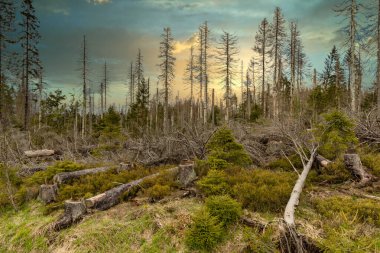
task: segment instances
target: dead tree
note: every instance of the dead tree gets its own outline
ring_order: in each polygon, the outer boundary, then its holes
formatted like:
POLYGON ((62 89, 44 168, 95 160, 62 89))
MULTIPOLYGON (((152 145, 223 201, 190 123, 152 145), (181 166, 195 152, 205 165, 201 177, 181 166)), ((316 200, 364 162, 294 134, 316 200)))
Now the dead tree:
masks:
POLYGON ((54 183, 58 184, 59 185, 67 182, 80 177, 83 176, 88 175, 101 173, 106 172, 114 168, 115 167, 110 166, 108 167, 103 167, 88 169, 81 170, 68 172, 63 172, 56 174, 53 178, 54 183))
POLYGON ((239 51, 237 47, 237 37, 227 32, 223 32, 218 43, 216 57, 218 65, 218 71, 221 77, 221 79, 225 89, 226 111, 226 121, 228 122, 230 118, 231 109, 232 87, 234 83, 234 78, 236 74, 237 54, 238 56, 239 51))
POLYGON ((174 79, 174 66, 176 58, 174 56, 174 40, 172 36, 171 30, 168 26, 168 28, 164 28, 164 32, 161 36, 162 40, 160 43, 160 50, 159 59, 162 61, 159 65, 161 70, 161 74, 159 76, 160 80, 162 80, 164 87, 164 131, 167 132, 168 130, 168 114, 169 94, 172 83, 174 79))
POLYGON ((83 53, 81 61, 82 65, 82 71, 83 90, 82 113, 82 125, 81 134, 83 139, 85 136, 86 127, 87 107, 87 95, 88 97, 87 91, 88 87, 87 86, 87 63, 88 63, 86 47, 86 37, 84 34, 83 39, 83 53))
POLYGON ((362 164, 359 155, 355 153, 349 153, 344 155, 344 162, 347 169, 351 172, 353 176, 357 177, 360 181, 359 182, 359 186, 364 186, 368 184, 372 179, 372 175, 367 172, 365 168, 362 164))

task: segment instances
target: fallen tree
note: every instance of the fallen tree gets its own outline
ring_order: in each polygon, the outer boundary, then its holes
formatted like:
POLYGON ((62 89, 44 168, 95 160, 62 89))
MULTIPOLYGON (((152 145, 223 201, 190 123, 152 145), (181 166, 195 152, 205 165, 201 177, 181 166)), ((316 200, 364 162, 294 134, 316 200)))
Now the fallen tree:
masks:
MULTIPOLYGON (((69 226, 73 223, 80 220, 90 209, 102 210, 106 210, 120 203, 122 195, 136 190, 139 191, 139 185, 145 180, 157 177, 161 173, 157 173, 120 185, 109 190, 105 192, 84 200, 83 202, 75 201, 65 201, 65 211, 62 217, 56 222, 52 224, 52 228, 57 231, 61 229, 65 228, 69 226)), ((194 163, 186 161, 178 166, 164 171, 177 174, 177 179, 182 186, 188 186, 195 178, 194 163)))
POLYGON ((32 150, 24 151, 24 155, 28 157, 29 158, 43 157, 57 155, 61 155, 62 153, 63 152, 56 150, 52 150, 44 149, 42 150, 32 150))
POLYGON ((109 166, 107 167, 101 167, 89 169, 79 170, 78 171, 64 172, 56 174, 53 178, 54 183, 58 184, 59 185, 67 182, 80 177, 82 176, 100 173, 106 172, 116 167, 112 166, 109 166))

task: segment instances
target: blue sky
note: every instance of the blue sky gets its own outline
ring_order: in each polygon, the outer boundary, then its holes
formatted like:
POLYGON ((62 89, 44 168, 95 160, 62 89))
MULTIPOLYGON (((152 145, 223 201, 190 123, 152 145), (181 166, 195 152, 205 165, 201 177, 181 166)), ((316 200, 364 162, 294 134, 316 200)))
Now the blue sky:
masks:
MULTIPOLYGON (((253 55, 254 36, 261 20, 265 17, 271 20, 274 9, 277 5, 281 8, 287 21, 293 20, 298 21, 301 37, 305 46, 305 51, 312 65, 320 72, 323 68, 323 63, 326 56, 334 44, 339 46, 341 37, 337 31, 341 26, 332 9, 337 4, 338 0, 218 0, 201 1, 157 0, 36 0, 35 5, 41 25, 40 29, 42 37, 40 45, 40 50, 45 72, 45 77, 50 89, 62 88, 66 92, 75 92, 80 95, 81 87, 80 70, 80 60, 82 37, 86 35, 88 42, 88 51, 90 59, 90 82, 95 87, 99 86, 102 75, 102 66, 106 60, 109 67, 110 82, 109 100, 116 104, 124 103, 126 94, 127 70, 131 61, 135 59, 139 47, 142 51, 144 58, 145 74, 151 78, 155 88, 158 72, 158 52, 160 35, 164 27, 170 26, 177 44, 176 55, 177 60, 175 84, 173 90, 173 97, 180 91, 180 96, 184 96, 189 92, 183 83, 183 72, 188 54, 188 50, 193 40, 194 34, 201 23, 207 20, 215 39, 224 30, 235 34, 239 37, 240 57, 246 63, 253 55)), ((219 90, 215 81, 211 86, 219 90)))

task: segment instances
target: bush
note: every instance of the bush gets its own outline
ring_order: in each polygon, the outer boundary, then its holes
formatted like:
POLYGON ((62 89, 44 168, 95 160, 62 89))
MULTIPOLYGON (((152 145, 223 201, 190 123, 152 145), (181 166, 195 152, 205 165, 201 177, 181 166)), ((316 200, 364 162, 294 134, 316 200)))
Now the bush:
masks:
POLYGON ((197 183, 197 185, 202 192, 207 196, 217 195, 221 195, 226 194, 230 192, 230 187, 227 182, 227 174, 223 171, 212 169, 213 170, 209 170, 208 174, 200 180, 197 183))
POLYGON ((232 224, 237 221, 240 217, 242 213, 242 211, 241 204, 227 195, 223 195, 221 196, 213 196, 207 199, 206 200, 206 206, 208 210, 211 215, 217 217, 220 222, 225 226, 232 224))
POLYGON ((343 213, 346 218, 351 221, 355 221, 366 222, 370 224, 380 227, 380 205, 375 200, 363 199, 356 199, 352 197, 347 197, 337 196, 333 197, 315 200, 314 204, 319 213, 324 216, 328 218, 334 219, 338 214, 343 213))
POLYGON ((350 147, 358 142, 354 131, 355 125, 347 115, 342 112, 338 111, 334 111, 324 115, 324 122, 318 126, 318 135, 322 145, 319 150, 322 155, 329 159, 334 159, 338 157, 350 147))
POLYGON ((166 185, 156 184, 147 190, 146 191, 146 195, 152 199, 152 200, 156 201, 160 200, 166 196, 168 196, 170 193, 170 186, 166 185))
POLYGON ((251 170, 235 169, 230 171, 229 172, 229 182, 232 187, 232 196, 242 203, 243 207, 252 209, 253 211, 270 212, 277 212, 283 210, 288 200, 294 184, 296 177, 292 172, 281 172, 259 169, 251 170))
POLYGON ((318 174, 314 171, 311 171, 311 172, 307 180, 310 182, 316 183, 331 184, 339 184, 347 181, 351 179, 352 177, 350 173, 346 168, 342 159, 338 159, 332 163, 329 164, 326 168, 324 167, 320 168, 320 174, 318 174))
POLYGON ((380 153, 375 154, 371 153, 367 154, 365 154, 361 155, 361 160, 363 165, 368 168, 372 170, 373 175, 380 177, 380 153))
POLYGON ((205 209, 202 209, 196 213, 192 218, 192 223, 185 236, 185 242, 188 248, 192 250, 200 250, 204 251, 209 252, 220 242, 221 242, 223 234, 223 230, 222 226, 218 221, 216 217, 211 216, 209 212, 205 209))
POLYGON ((246 167, 252 163, 252 161, 242 145, 236 142, 231 130, 224 127, 216 131, 206 146, 208 154, 204 162, 209 168, 214 169, 224 169, 231 165, 236 165, 246 167))

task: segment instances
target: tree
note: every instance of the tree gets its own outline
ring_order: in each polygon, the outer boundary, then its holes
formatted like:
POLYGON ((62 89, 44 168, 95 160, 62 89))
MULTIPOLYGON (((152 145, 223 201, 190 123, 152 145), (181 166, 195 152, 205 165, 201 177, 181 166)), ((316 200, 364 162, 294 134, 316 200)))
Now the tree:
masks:
POLYGON ((260 64, 262 68, 262 79, 261 86, 262 84, 261 101, 261 105, 264 111, 265 116, 268 117, 269 115, 269 104, 270 86, 268 81, 266 81, 266 64, 268 59, 271 55, 270 46, 271 48, 270 33, 270 27, 268 22, 266 18, 264 18, 259 26, 259 29, 255 37, 255 42, 254 51, 259 54, 260 58, 260 64), (265 85, 267 87, 265 90, 265 85))
POLYGON ((279 70, 280 61, 283 56, 283 52, 285 44, 286 37, 285 26, 285 20, 279 7, 276 7, 274 13, 273 22, 271 25, 271 38, 273 42, 271 50, 271 54, 272 54, 274 58, 273 79, 273 110, 274 118, 278 118, 279 110, 280 107, 279 102, 279 93, 281 88, 279 82, 280 79, 278 74, 279 70))
POLYGON ((6 50, 8 45, 15 42, 10 38, 9 33, 13 32, 14 30, 15 10, 14 5, 12 1, 5 0, 1 0, 0 3, 0 62, 0 125, 4 124, 4 117, 5 95, 6 87, 4 70, 3 67, 5 63, 6 57, 6 50))
POLYGON ((234 78, 236 74, 236 65, 238 61, 237 56, 239 52, 237 45, 237 37, 227 32, 223 32, 218 43, 217 49, 217 53, 216 58, 218 62, 218 71, 221 76, 221 81, 224 85, 225 90, 226 110, 226 121, 229 121, 230 117, 231 109, 231 100, 232 96, 231 89, 234 82, 234 78))
POLYGON ((380 78, 380 0, 378 2, 378 6, 377 25, 377 91, 378 89, 377 96, 377 117, 380 118, 380 78))
POLYGON ((202 59, 203 64, 203 68, 204 74, 203 72, 204 78, 204 102, 205 100, 204 109, 204 114, 203 112, 204 120, 204 124, 205 124, 208 118, 208 109, 209 105, 208 98, 208 85, 209 81, 208 64, 208 50, 210 47, 210 31, 208 27, 207 20, 201 28, 202 30, 203 28, 203 61, 202 59))
POLYGON ((174 69, 175 59, 173 51, 174 51, 174 40, 171 33, 171 28, 164 28, 164 32, 161 36, 162 40, 160 43, 160 51, 159 58, 161 61, 160 65, 161 73, 159 77, 162 81, 164 86, 164 131, 168 131, 168 107, 169 95, 173 80, 174 80, 174 69))
POLYGON ((104 107, 107 111, 108 110, 107 107, 107 93, 108 83, 108 79, 107 64, 105 60, 104 67, 104 79, 103 86, 104 90, 103 88, 104 96, 104 107))
POLYGON ((349 46, 349 56, 350 58, 348 62, 349 66, 349 82, 351 109, 354 113, 357 109, 357 97, 356 76, 357 72, 355 68, 356 46, 358 42, 358 15, 359 11, 362 6, 361 4, 357 4, 357 0, 342 0, 339 6, 340 7, 335 10, 339 16, 343 16, 345 20, 348 20, 348 25, 347 25, 341 29, 347 36, 346 42, 349 46))
POLYGON ((131 106, 134 102, 134 96, 135 98, 134 94, 135 86, 134 88, 135 84, 135 78, 133 66, 133 62, 131 62, 129 72, 129 88, 130 102, 131 106))
POLYGON ((87 79, 87 74, 88 68, 87 70, 88 60, 86 44, 86 37, 84 34, 83 39, 83 46, 82 44, 83 52, 81 61, 82 67, 81 71, 83 84, 82 88, 83 88, 82 92, 83 96, 82 107, 82 126, 81 133, 83 139, 85 136, 86 125, 87 109, 87 98, 88 94, 87 79))
POLYGON ((24 93, 24 122, 23 127, 26 131, 28 129, 29 121, 30 108, 29 99, 30 92, 29 87, 32 78, 38 78, 38 73, 40 66, 39 52, 37 47, 40 37, 38 30, 39 26, 39 22, 37 17, 35 14, 35 10, 32 3, 32 0, 23 0, 22 3, 22 12, 21 10, 22 20, 20 26, 22 30, 20 40, 23 51, 22 63, 23 71, 23 77, 22 77, 24 85, 23 89, 24 93))
POLYGON ((185 72, 186 74, 185 80, 190 84, 190 119, 191 123, 193 119, 193 106, 194 100, 193 102, 194 96, 193 97, 194 81, 195 69, 194 52, 194 48, 195 47, 191 46, 190 51, 190 55, 186 68, 185 72))
POLYGON ((294 91, 296 84, 296 76, 297 56, 296 58, 297 50, 297 46, 299 38, 300 35, 298 30, 297 25, 295 22, 291 22, 290 25, 290 32, 291 30, 290 39, 289 52, 290 72, 290 95, 289 93, 290 99, 290 104, 292 111, 293 109, 294 91))

